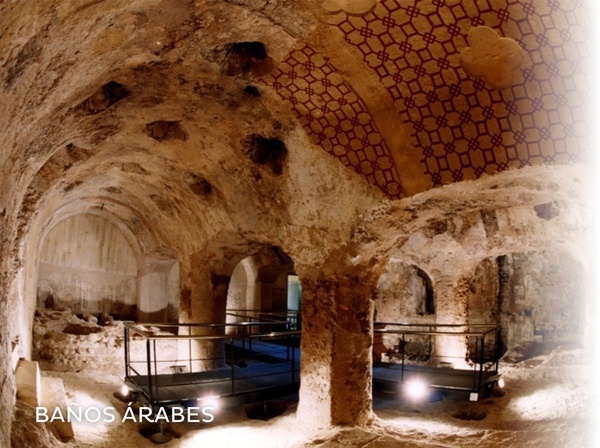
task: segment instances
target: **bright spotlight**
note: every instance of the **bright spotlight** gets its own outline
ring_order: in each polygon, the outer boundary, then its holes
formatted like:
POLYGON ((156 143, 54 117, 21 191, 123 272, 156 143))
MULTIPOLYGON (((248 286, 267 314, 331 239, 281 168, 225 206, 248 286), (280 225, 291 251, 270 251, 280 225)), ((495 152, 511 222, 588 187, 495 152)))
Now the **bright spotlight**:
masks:
POLYGON ((501 379, 498 379, 497 384, 499 388, 504 388, 505 386, 505 382, 503 378, 499 378, 501 379))
POLYGON ((215 411, 219 410, 220 406, 220 397, 216 395, 209 395, 211 396, 207 396, 199 398, 198 401, 199 405, 205 408, 209 407, 213 409, 215 411))
POLYGON ((425 399, 429 394, 429 388, 426 383, 421 380, 417 379, 407 381, 404 385, 404 391, 408 398, 415 401, 419 401, 425 399))
POLYGON ((124 383, 121 387, 121 388, 120 392, 123 397, 125 397, 129 395, 130 391, 129 387, 125 384, 124 383))

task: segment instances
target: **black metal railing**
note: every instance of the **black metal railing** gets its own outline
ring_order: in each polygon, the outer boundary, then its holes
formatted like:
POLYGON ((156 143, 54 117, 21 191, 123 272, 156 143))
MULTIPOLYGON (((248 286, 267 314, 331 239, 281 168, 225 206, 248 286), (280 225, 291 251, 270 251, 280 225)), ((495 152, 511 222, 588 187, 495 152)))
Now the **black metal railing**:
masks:
POLYGON ((226 309, 226 315, 229 322, 264 322, 262 323, 270 322, 278 324, 282 323, 286 323, 289 330, 301 330, 301 311, 293 310, 269 311, 265 311, 249 309, 226 309))
POLYGON ((448 368, 445 375, 449 378, 454 374, 459 375, 469 374, 472 379, 469 386, 462 385, 458 386, 449 381, 434 385, 439 388, 458 389, 478 392, 485 383, 495 379, 498 373, 498 367, 500 356, 500 326, 486 324, 458 324, 374 322, 374 333, 387 337, 390 348, 386 354, 388 363, 399 364, 399 382, 404 381, 406 373, 420 367, 448 368), (451 352, 449 347, 459 348, 461 353, 451 352))
POLYGON ((153 405, 163 403, 182 402, 195 398, 196 390, 212 389, 219 396, 233 396, 267 389, 299 384, 299 348, 301 332, 289 330, 288 322, 261 322, 256 320, 231 323, 150 324, 126 323, 124 327, 125 373, 126 381, 142 399, 153 405))

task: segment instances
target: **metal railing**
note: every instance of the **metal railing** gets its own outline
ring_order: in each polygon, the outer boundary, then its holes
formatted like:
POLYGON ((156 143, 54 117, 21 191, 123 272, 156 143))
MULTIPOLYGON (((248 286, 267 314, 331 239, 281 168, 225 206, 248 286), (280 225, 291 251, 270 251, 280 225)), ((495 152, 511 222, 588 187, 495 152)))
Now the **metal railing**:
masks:
POLYGON ((295 310, 267 311, 248 309, 226 309, 226 316, 229 318, 233 318, 233 322, 261 322, 288 323, 288 330, 301 330, 301 311, 295 310))
POLYGON ((296 348, 302 332, 289 330, 288 322, 245 321, 232 323, 146 324, 129 322, 124 324, 125 377, 127 382, 150 404, 184 401, 183 390, 186 386, 214 386, 220 396, 233 396, 268 388, 299 384, 299 352, 296 348))
MULTIPOLYGON (((391 336, 396 339, 397 343, 391 350, 390 362, 400 364, 400 382, 404 381, 405 373, 409 367, 418 366, 449 367, 456 373, 472 372, 472 386, 468 390, 477 391, 481 389, 485 382, 497 375, 500 356, 500 326, 488 324, 458 324, 374 322, 374 333, 384 335, 391 336), (449 353, 448 347, 458 347, 464 350, 463 354, 449 353)), ((447 388, 452 389, 452 385, 448 383, 447 388)), ((449 368, 448 375, 452 374, 449 368)))

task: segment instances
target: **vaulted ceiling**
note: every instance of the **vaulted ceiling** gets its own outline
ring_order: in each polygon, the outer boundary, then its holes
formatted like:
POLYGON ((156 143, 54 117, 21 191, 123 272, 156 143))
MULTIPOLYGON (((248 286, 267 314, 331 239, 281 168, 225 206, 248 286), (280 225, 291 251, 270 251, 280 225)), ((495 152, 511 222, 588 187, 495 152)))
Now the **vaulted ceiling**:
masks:
POLYGON ((529 165, 568 163, 580 159, 588 149, 592 62, 589 48, 591 32, 589 13, 580 1, 494 0, 443 0, 421 1, 392 0, 352 1, 332 0, 321 3, 331 15, 319 15, 326 22, 313 37, 297 42, 272 73, 262 78, 261 82, 273 88, 296 112, 311 138, 325 150, 393 197, 411 194, 419 190, 529 165))
POLYGON ((110 0, 47 2, 0 0, 0 42, 3 191, 21 191, 13 198, 3 198, 1 209, 16 209, 23 228, 33 211, 42 208, 43 222, 92 208, 109 211, 157 246, 173 246, 174 230, 187 223, 191 240, 209 240, 220 232, 261 234, 286 222, 311 223, 334 207, 358 210, 383 198, 397 199, 443 185, 531 165, 567 164, 589 158, 592 73, 589 12, 581 0, 308 0, 294 1, 252 0, 136 0, 126 3, 110 0))

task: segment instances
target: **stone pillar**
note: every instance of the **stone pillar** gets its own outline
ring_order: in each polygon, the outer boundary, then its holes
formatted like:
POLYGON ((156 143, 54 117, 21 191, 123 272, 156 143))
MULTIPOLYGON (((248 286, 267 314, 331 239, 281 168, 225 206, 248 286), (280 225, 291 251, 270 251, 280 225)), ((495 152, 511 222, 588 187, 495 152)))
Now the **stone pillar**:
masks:
MULTIPOLYGON (((469 291, 469 279, 463 276, 453 277, 448 276, 435 281, 434 288, 436 300, 436 323, 441 324, 466 324, 468 315, 469 291)), ((469 368, 466 362, 467 348, 467 338, 463 336, 436 336, 434 344, 434 357, 431 364, 439 365, 441 363, 450 363, 456 368, 469 368)), ((466 330, 466 327, 462 328, 442 328, 437 329, 441 331, 453 331, 460 332, 466 330)))
POLYGON ((146 257, 144 261, 143 270, 140 281, 139 296, 137 307, 137 320, 143 322, 167 322, 167 310, 169 298, 169 276, 170 272, 177 261, 176 259, 166 259, 150 257, 146 257))
POLYGON ((307 424, 313 427, 321 427, 333 424, 365 424, 372 420, 372 325, 373 305, 371 285, 363 282, 356 277, 345 276, 333 281, 327 280, 302 280, 303 290, 303 328, 300 399, 297 415, 302 424, 307 424))
MULTIPOLYGON (((192 270, 185 277, 189 284, 181 288, 181 304, 180 323, 225 323, 225 314, 229 281, 231 277, 224 275, 218 275, 206 270, 192 270)), ((191 356, 195 359, 191 364, 193 371, 211 370, 225 365, 224 348, 224 340, 193 340, 191 356)), ((206 326, 192 329, 192 335, 225 335, 224 327, 207 328, 206 326)), ((179 344, 178 350, 180 359, 188 357, 190 349, 188 343, 185 341, 179 344)), ((189 334, 183 327, 179 334, 189 334)))

